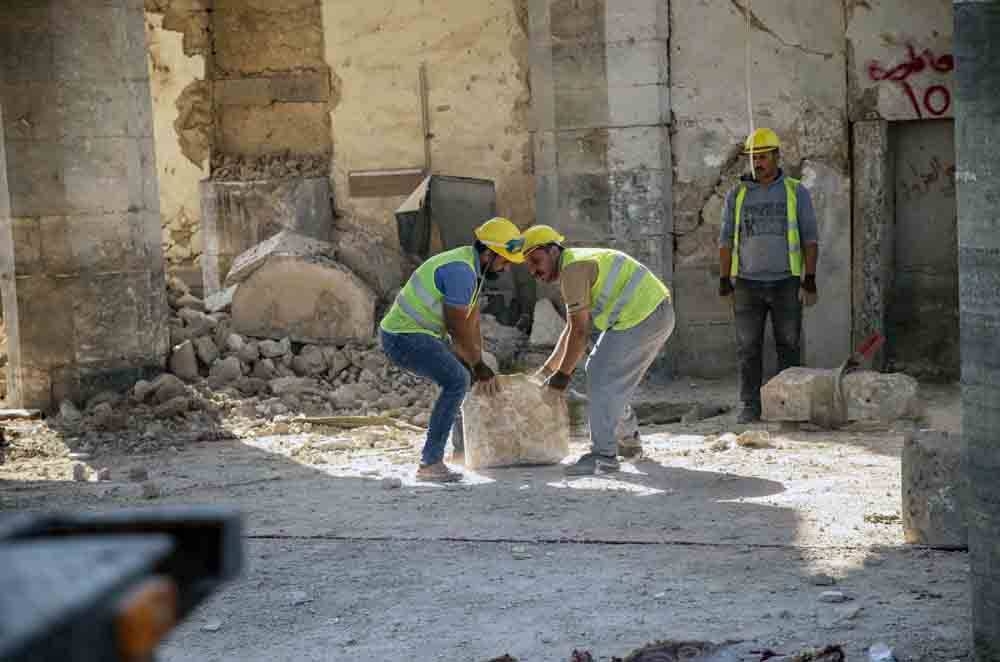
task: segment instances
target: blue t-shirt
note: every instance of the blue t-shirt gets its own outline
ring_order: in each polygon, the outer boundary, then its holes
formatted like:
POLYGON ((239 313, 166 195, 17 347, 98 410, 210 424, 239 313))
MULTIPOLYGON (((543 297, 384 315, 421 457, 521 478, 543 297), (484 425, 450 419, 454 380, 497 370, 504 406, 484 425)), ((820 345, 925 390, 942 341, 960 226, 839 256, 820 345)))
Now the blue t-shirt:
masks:
POLYGON ((434 279, 435 285, 443 294, 443 300, 446 305, 457 307, 469 306, 477 285, 477 276, 473 269, 467 264, 462 262, 453 262, 440 266, 435 270, 434 279))

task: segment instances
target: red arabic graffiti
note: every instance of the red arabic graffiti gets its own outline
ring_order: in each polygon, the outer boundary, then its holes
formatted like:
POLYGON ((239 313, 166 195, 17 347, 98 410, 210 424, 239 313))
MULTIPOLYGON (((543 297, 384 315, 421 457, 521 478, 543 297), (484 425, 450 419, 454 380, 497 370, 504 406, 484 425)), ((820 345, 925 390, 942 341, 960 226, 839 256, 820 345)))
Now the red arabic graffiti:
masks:
POLYGON ((887 81, 898 83, 908 97, 918 117, 923 119, 923 109, 933 116, 941 116, 949 110, 951 103, 951 92, 943 85, 937 84, 927 87, 920 98, 909 80, 911 76, 929 69, 941 73, 951 72, 954 68, 954 57, 947 53, 936 57, 930 49, 925 49, 919 54, 912 45, 907 45, 907 60, 888 69, 875 59, 868 64, 868 73, 871 80, 876 82, 887 81))

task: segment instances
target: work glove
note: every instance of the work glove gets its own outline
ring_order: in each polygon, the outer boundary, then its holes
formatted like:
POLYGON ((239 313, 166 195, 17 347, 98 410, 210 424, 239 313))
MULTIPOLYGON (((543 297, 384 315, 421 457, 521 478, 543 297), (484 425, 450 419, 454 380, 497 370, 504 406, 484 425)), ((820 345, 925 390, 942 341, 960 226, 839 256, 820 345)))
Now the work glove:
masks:
POLYGON ((498 382, 495 378, 495 374, 491 368, 482 361, 473 366, 471 371, 477 392, 489 396, 495 395, 501 390, 498 382))
POLYGON ((719 290, 719 296, 723 298, 728 298, 732 296, 734 292, 733 284, 731 278, 726 276, 720 277, 719 290))
POLYGON ((807 274, 802 278, 799 291, 799 300, 805 307, 810 307, 816 304, 818 300, 818 296, 814 274, 807 274))

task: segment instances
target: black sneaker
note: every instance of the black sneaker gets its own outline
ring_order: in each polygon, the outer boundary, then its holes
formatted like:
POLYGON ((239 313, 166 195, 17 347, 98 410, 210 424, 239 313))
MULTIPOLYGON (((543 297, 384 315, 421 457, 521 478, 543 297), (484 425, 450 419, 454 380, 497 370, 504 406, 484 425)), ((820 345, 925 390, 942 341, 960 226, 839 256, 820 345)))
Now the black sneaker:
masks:
POLYGON ((576 476, 591 475, 597 475, 605 473, 611 473, 619 471, 620 467, 619 463, 615 457, 607 456, 594 453, 588 453, 584 455, 575 463, 566 467, 564 471, 566 475, 576 476))

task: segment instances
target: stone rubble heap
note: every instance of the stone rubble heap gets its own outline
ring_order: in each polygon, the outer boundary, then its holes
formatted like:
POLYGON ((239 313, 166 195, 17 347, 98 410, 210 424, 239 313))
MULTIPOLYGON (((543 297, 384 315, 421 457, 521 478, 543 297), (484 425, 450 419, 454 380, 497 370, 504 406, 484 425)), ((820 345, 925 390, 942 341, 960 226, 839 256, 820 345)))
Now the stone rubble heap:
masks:
MULTIPOLYGON (((248 416, 272 417, 292 413, 311 415, 390 415, 417 425, 425 425, 437 394, 437 387, 393 366, 374 341, 353 340, 329 345, 293 343, 288 337, 280 340, 252 338, 233 332, 231 316, 227 309, 206 312, 205 302, 192 295, 184 283, 172 277, 168 283, 168 297, 173 313, 170 324, 172 350, 168 366, 172 377, 181 385, 201 383, 213 390, 242 401, 241 405, 248 416)), ((161 386, 139 381, 134 390, 135 398, 141 402, 151 398, 166 416, 184 409, 174 393, 160 395, 161 386)))

